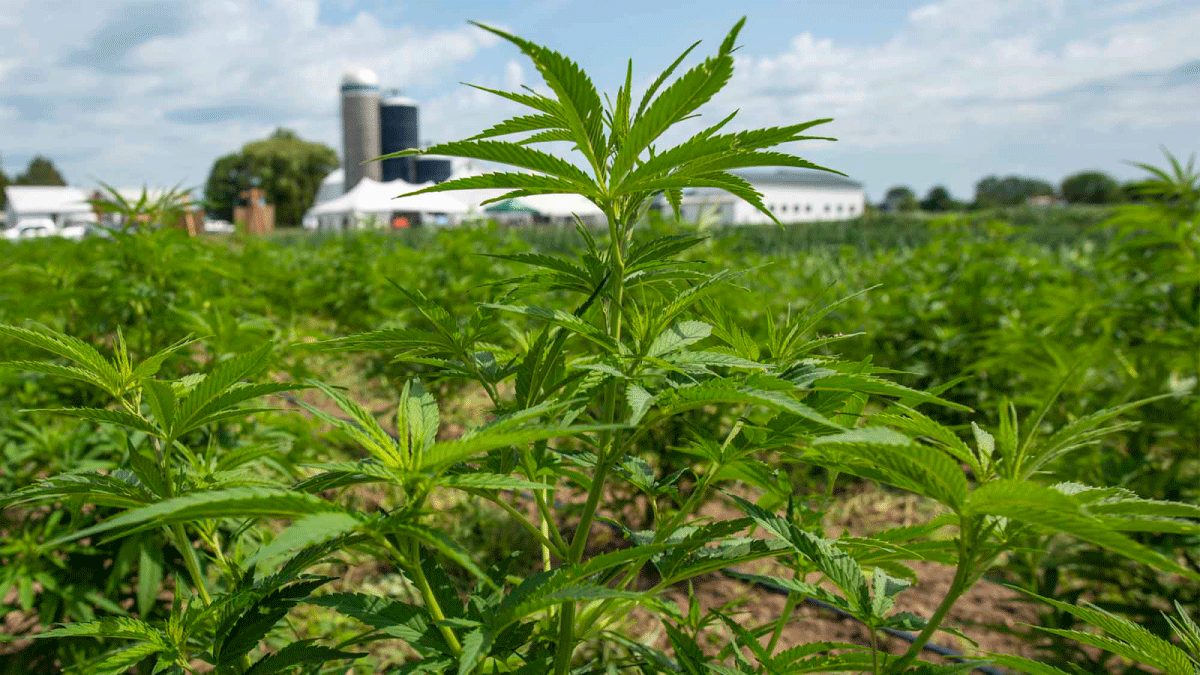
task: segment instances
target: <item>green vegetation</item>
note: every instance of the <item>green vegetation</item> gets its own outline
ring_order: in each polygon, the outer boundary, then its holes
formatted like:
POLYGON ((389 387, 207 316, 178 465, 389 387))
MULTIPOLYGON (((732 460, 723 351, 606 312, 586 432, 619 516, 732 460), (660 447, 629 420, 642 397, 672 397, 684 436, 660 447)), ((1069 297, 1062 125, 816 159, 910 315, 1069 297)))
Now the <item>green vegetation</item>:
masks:
POLYGON ((5 193, 5 188, 10 184, 10 180, 7 175, 3 170, 2 166, 2 162, 0 162, 0 209, 4 209, 6 206, 6 201, 7 197, 5 193))
POLYGON ((0 672, 143 673, 648 673, 952 673, 990 661, 1023 673, 1092 672, 1187 672, 1198 664, 1197 584, 1200 298, 1196 219, 1200 181, 1191 165, 1149 170, 1139 203, 1106 210, 1009 210, 942 216, 873 216, 852 223, 718 231, 705 238, 682 224, 643 215, 650 195, 715 184, 758 202, 725 168, 807 163, 771 149, 820 123, 730 134, 715 126, 675 148, 648 150, 665 130, 703 105, 728 80, 739 23, 712 56, 667 84, 682 56, 636 106, 627 83, 606 107, 578 66, 559 54, 496 30, 534 62, 554 96, 497 92, 536 110, 467 140, 428 149, 539 170, 477 177, 432 188, 505 186, 509 196, 566 190, 590 196, 609 216, 605 231, 472 229, 260 239, 192 240, 173 230, 128 231, 76 243, 48 238, 0 246, 1 450, 4 454, 0 593, 12 638, 0 672), (1027 650, 1014 655, 973 648, 967 664, 928 660, 923 645, 975 630, 954 617, 973 587, 1007 581, 1037 608, 1027 650), (864 486, 920 500, 921 518, 834 532, 829 513, 847 491, 864 486), (779 610, 704 601, 697 589, 722 571, 787 593, 779 610), (864 625, 863 639, 794 640, 805 599, 820 600, 864 625), (588 172, 522 144, 493 140, 513 132, 576 145, 588 172), (904 608, 918 592, 932 601, 920 615, 904 608), (895 630, 911 632, 913 643, 888 643, 895 630), (944 584, 929 585, 930 569, 945 569, 944 584))
POLYGON ((1068 203, 1081 204, 1093 204, 1098 205, 1119 203, 1125 200, 1120 185, 1115 179, 1102 172, 1094 171, 1086 171, 1069 176, 1063 180, 1059 191, 1061 195, 1068 203))
POLYGON ((277 223, 293 226, 299 225, 305 212, 312 204, 322 179, 339 165, 337 153, 325 144, 305 141, 289 130, 280 128, 274 131, 268 138, 248 143, 237 152, 222 156, 214 162, 205 187, 206 209, 211 217, 232 221, 234 208, 237 204, 241 193, 253 186, 259 186, 264 190, 268 203, 275 205, 277 223))
POLYGON ((65 179, 59 172, 51 160, 41 155, 35 155, 29 162, 24 172, 18 175, 12 180, 12 185, 45 186, 63 186, 67 184, 65 179))

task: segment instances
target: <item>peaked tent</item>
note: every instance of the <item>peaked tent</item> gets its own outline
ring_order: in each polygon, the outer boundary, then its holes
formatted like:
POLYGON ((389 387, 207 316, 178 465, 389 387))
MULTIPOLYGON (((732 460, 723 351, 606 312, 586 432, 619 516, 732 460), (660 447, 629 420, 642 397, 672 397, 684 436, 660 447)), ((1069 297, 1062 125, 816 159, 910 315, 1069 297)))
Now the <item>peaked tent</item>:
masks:
POLYGON ((456 218, 467 211, 467 206, 460 201, 439 193, 431 193, 398 197, 428 185, 416 185, 399 180, 382 183, 365 176, 355 187, 342 196, 318 205, 309 211, 308 215, 317 219, 319 229, 345 229, 349 227, 361 228, 368 219, 374 218, 386 223, 395 212, 413 213, 429 216, 438 215, 456 218))
POLYGON ((505 221, 529 221, 532 216, 539 216, 552 222, 563 223, 571 223, 576 215, 586 222, 601 223, 605 219, 601 209, 585 197, 574 194, 547 194, 512 198, 483 207, 485 212, 505 221))

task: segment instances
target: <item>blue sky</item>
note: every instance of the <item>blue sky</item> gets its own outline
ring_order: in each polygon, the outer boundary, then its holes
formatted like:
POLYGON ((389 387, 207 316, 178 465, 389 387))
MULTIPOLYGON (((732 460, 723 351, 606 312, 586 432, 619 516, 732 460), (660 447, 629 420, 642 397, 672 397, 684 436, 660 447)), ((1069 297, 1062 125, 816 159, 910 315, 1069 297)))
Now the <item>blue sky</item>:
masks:
POLYGON ((862 180, 873 200, 894 184, 908 184, 921 194, 937 183, 966 199, 982 175, 1015 173, 1056 181, 1077 170, 1097 168, 1126 179, 1140 175, 1125 160, 1160 162, 1160 144, 1181 157, 1197 151, 1196 119, 1200 106, 1200 3, 1171 0, 929 0, 919 2, 850 0, 634 1, 516 0, 440 2, 393 0, 0 0, 0 148, 4 169, 11 177, 37 152, 51 156, 72 184, 91 186, 97 179, 122 185, 203 184, 214 159, 283 125, 341 150, 337 89, 342 72, 357 65, 376 69, 385 87, 399 87, 422 103, 422 138, 432 141, 462 138, 517 111, 512 106, 460 85, 461 80, 494 87, 539 86, 534 69, 514 48, 466 24, 468 18, 491 23, 566 53, 584 66, 604 91, 614 91, 631 56, 637 85, 644 86, 690 42, 702 39, 697 56, 712 50, 739 16, 747 15, 734 80, 704 111, 707 120, 740 109, 737 124, 744 128, 834 117, 822 130, 838 142, 797 144, 789 150, 862 180))

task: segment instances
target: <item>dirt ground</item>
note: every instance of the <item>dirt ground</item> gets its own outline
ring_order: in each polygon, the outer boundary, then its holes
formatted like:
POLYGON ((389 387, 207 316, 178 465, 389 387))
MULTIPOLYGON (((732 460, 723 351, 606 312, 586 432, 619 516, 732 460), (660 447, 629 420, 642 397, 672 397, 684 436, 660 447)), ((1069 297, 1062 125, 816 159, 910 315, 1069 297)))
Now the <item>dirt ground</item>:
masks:
MULTIPOLYGON (((997 652, 1036 658, 1035 645, 1007 631, 1021 628, 1018 624, 1037 623, 1036 610, 1019 594, 986 579, 967 592, 951 610, 944 624, 973 639, 976 645, 950 633, 939 633, 932 642, 965 655, 997 652)), ((890 527, 920 524, 932 517, 934 506, 913 495, 903 495, 864 484, 832 502, 825 525, 831 538, 845 531, 856 536, 864 536, 890 527)), ((734 606, 749 626, 775 620, 784 609, 786 597, 721 574, 710 574, 695 580, 692 587, 702 610, 734 606)), ((805 603, 795 608, 792 620, 780 635, 778 650, 816 641, 846 642, 869 646, 870 634, 859 622, 821 607, 805 603)), ((896 610, 927 617, 933 613, 953 580, 954 568, 934 563, 918 562, 909 564, 920 580, 898 596, 896 610)), ((451 406, 443 405, 443 426, 439 438, 456 438, 465 426, 479 422, 488 403, 483 392, 466 393, 451 406)), ((631 612, 623 627, 625 633, 659 649, 669 646, 660 622, 650 611, 638 608, 631 612)), ((359 388, 357 399, 383 420, 394 416, 395 394, 387 392, 387 386, 375 383, 366 389, 359 388)), ((733 506, 714 499, 703 508, 702 515, 714 518, 737 518, 743 514, 733 506)), ((879 634, 876 643, 894 654, 902 653, 909 644, 900 638, 879 634)), ((337 415, 332 403, 317 391, 300 393, 305 402, 337 415)), ((791 576, 772 562, 744 566, 740 571, 791 576)), ((665 597, 686 609, 688 589, 685 584, 666 591, 665 597)), ((370 567, 350 570, 354 586, 379 571, 370 567)), ((718 645, 728 642, 727 628, 717 627, 713 639, 718 645)), ((606 547, 611 537, 597 532, 598 547, 606 547)), ((922 657, 936 662, 944 660, 927 650, 922 657)), ((568 492, 561 492, 560 501, 573 501, 568 492)), ((371 495, 362 495, 364 503, 375 503, 371 495)))
MULTIPOLYGON (((944 625, 962 632, 979 646, 948 633, 939 633, 931 642, 963 654, 1006 653, 1036 658, 1036 649, 1028 642, 1007 632, 1022 623, 1037 623, 1036 611, 1021 595, 1001 585, 984 580, 965 594, 950 611, 944 625)), ((916 496, 898 494, 870 486, 862 486, 832 503, 826 525, 828 536, 835 537, 845 530, 855 536, 865 536, 889 527, 920 524, 930 517, 933 507, 916 496)), ((730 606, 741 625, 755 626, 776 620, 785 609, 786 596, 716 572, 696 579, 692 590, 703 611, 730 606)), ((870 645, 871 636, 863 625, 830 609, 807 603, 796 606, 792 618, 780 635, 777 651, 808 643, 826 641, 870 645)), ((909 612, 926 618, 933 614, 952 582, 955 568, 930 562, 905 563, 915 571, 920 580, 896 598, 896 611, 909 612)), ((662 649, 669 644, 658 619, 647 610, 637 609, 630 614, 625 631, 642 642, 662 649)), ((791 573, 774 561, 760 561, 735 567, 738 571, 790 578, 791 573)), ((704 506, 701 515, 722 519, 741 517, 742 513, 734 506, 715 499, 704 506)), ((900 638, 879 634, 876 644, 894 654, 901 654, 910 644, 900 638)), ((688 605, 688 587, 682 584, 667 590, 665 596, 685 611, 688 605)), ((732 638, 727 628, 720 624, 713 629, 712 646, 720 648, 732 638)), ((922 657, 934 662, 947 662, 928 650, 922 657)))

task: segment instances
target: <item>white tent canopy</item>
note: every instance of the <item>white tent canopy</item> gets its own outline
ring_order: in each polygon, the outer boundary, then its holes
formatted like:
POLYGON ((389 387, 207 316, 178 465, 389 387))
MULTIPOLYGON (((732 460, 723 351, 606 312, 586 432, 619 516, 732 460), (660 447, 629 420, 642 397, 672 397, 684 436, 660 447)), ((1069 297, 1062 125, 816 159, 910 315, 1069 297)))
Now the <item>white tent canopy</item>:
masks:
MULTIPOLYGON (((510 208, 498 210, 485 214, 503 222, 528 224, 535 222, 534 215, 539 216, 557 224, 569 224, 574 222, 576 216, 586 223, 601 224, 606 220, 603 211, 587 198, 576 194, 545 194, 539 195, 517 197, 506 201, 529 210, 514 209, 510 208)), ((485 212, 492 205, 484 205, 485 212)))
POLYGON ((518 201, 527 205, 542 214, 554 218, 565 218, 578 214, 581 218, 603 216, 603 211, 587 198, 577 194, 548 194, 516 198, 518 201))
POLYGON ((354 188, 342 196, 315 206, 307 215, 316 217, 320 229, 339 229, 348 224, 358 228, 364 220, 372 217, 379 218, 385 222, 396 212, 429 215, 459 216, 468 210, 465 204, 442 193, 431 193, 402 197, 398 196, 420 189, 429 185, 415 185, 399 180, 382 183, 365 176, 354 188))

